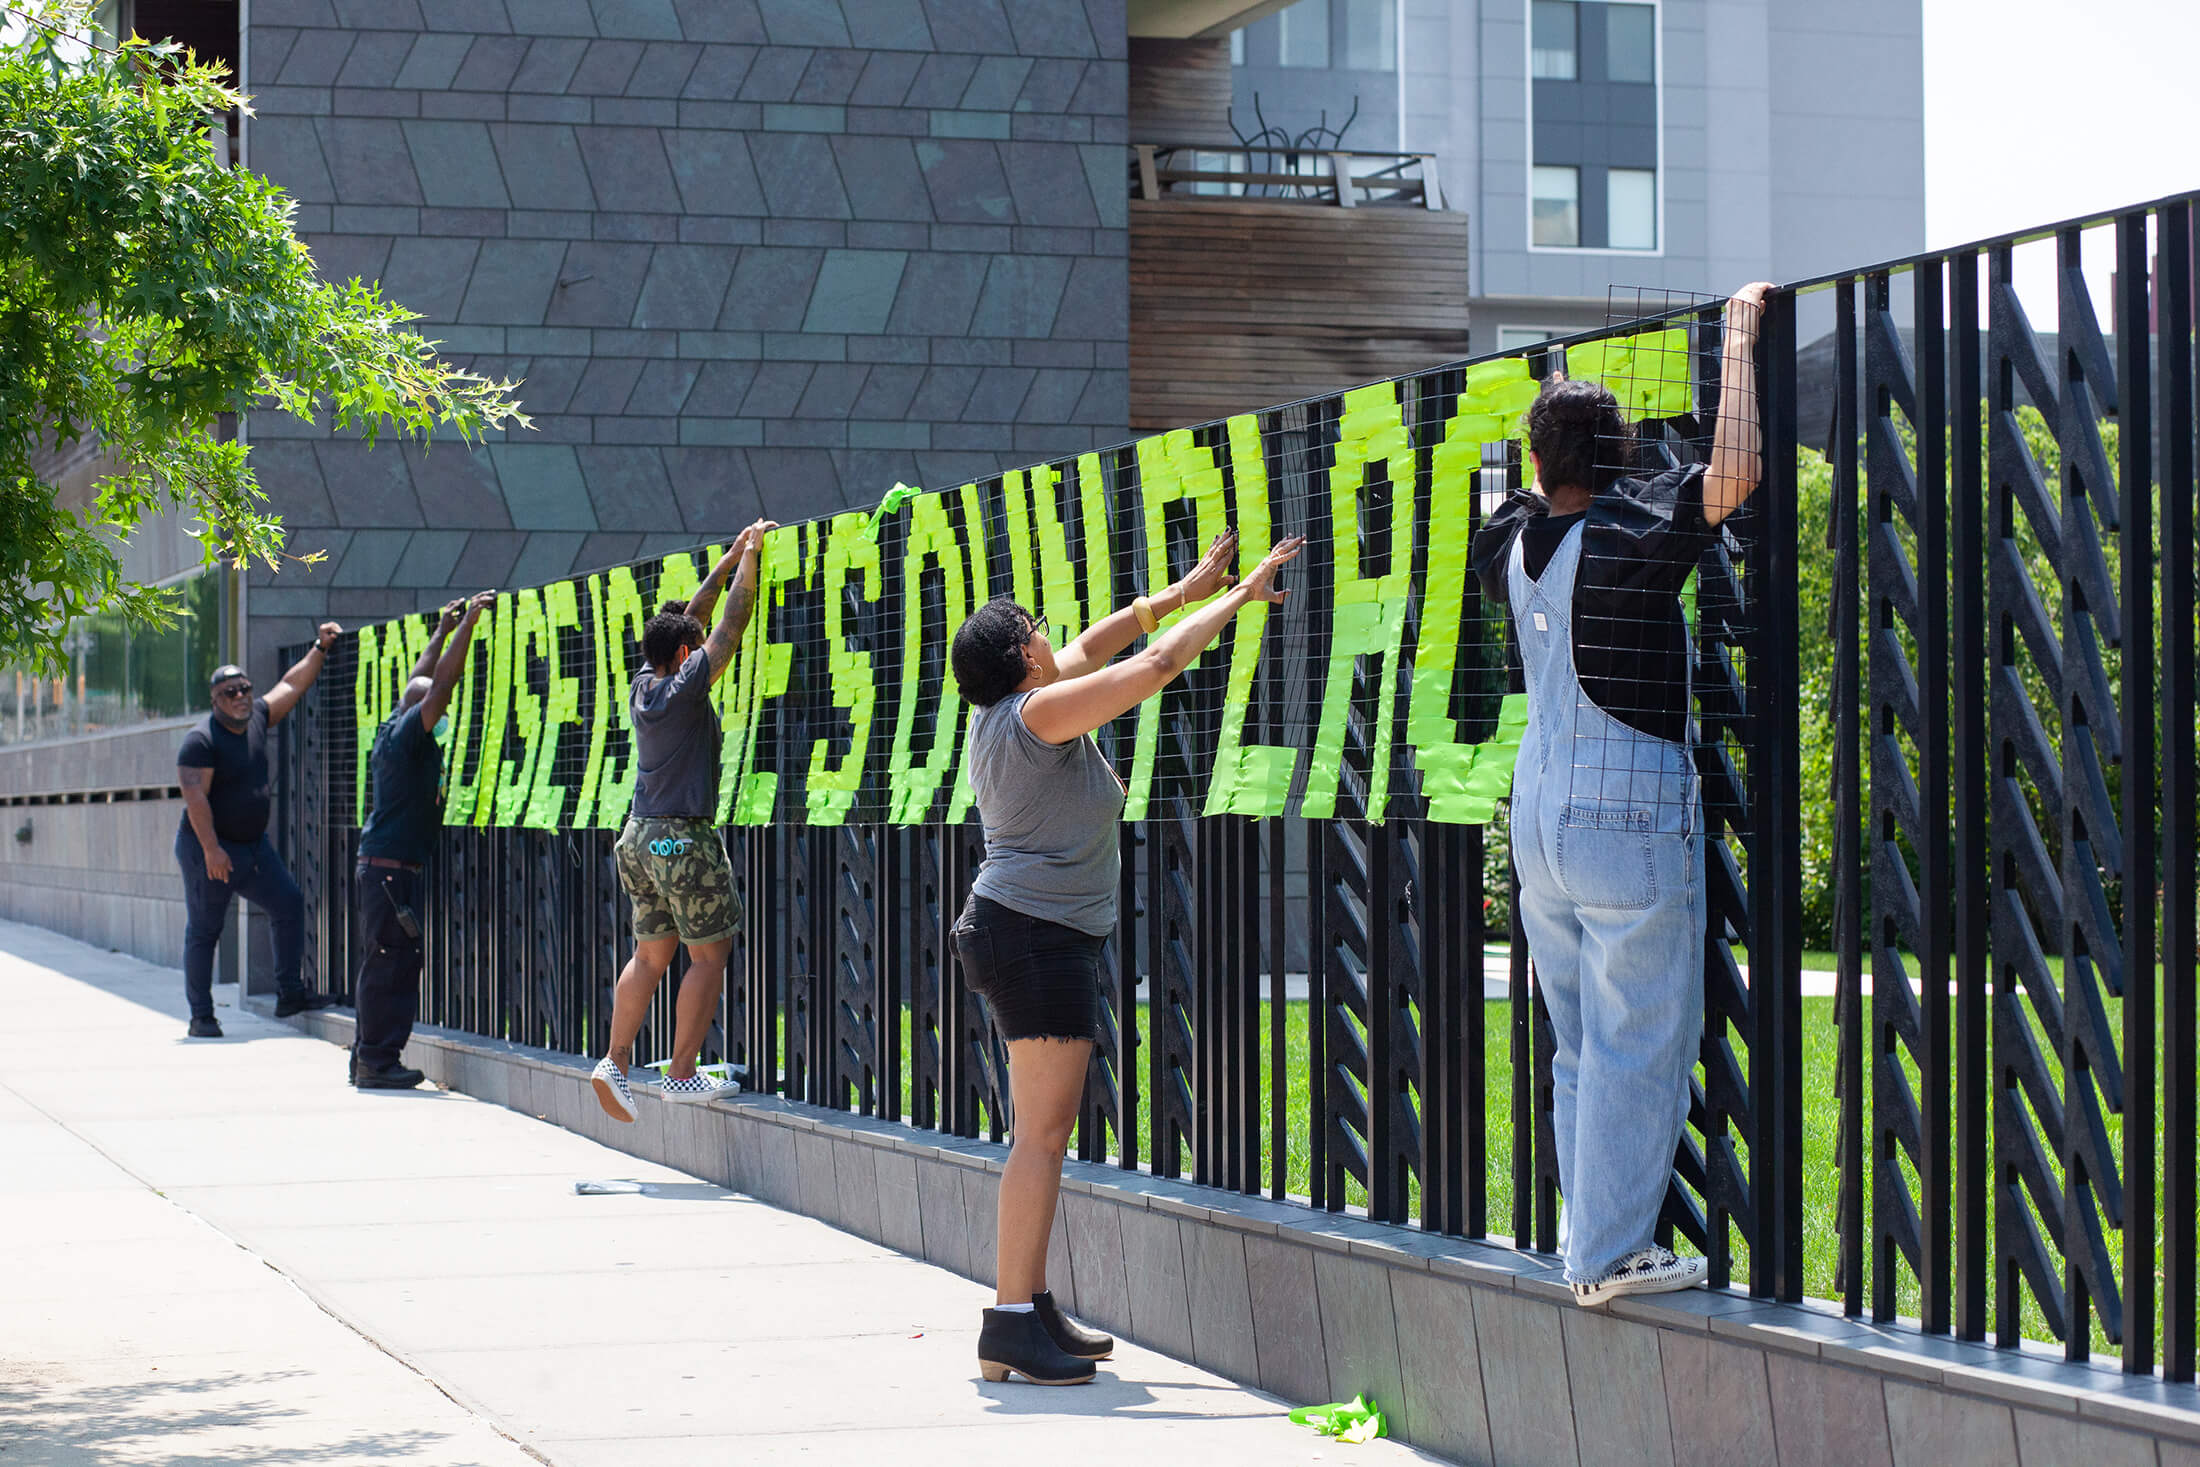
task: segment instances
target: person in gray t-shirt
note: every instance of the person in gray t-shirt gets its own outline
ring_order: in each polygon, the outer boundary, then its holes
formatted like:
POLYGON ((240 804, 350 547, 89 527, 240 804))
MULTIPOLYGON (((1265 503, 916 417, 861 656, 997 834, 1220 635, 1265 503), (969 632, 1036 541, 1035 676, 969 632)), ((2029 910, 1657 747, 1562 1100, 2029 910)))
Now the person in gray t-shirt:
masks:
POLYGON ((996 1308, 985 1310, 978 1349, 981 1374, 997 1382, 1013 1373, 1040 1384, 1070 1384, 1092 1379, 1092 1362, 1109 1357, 1114 1341, 1063 1316, 1046 1288, 1046 1258, 1068 1137, 1074 1124, 1098 1024, 1098 960, 1102 942, 1115 926, 1123 787, 1093 741, 1091 733, 1159 692, 1213 642, 1242 606, 1285 599, 1272 585, 1278 569, 1300 553, 1302 538, 1287 539, 1223 596, 1237 540, 1225 533, 1184 581, 1102 619, 1057 652, 1028 611, 1004 597, 980 607, 955 634, 950 661, 961 694, 978 710, 969 745, 969 767, 987 850, 953 934, 966 985, 985 998, 1008 1053, 1012 1145, 998 1191, 996 1308), (1206 601, 1136 655, 1114 661, 1142 632, 1159 633, 1158 617, 1206 601))
POLYGON ((710 689, 727 668, 754 606, 762 538, 777 525, 761 519, 742 531, 689 600, 669 602, 645 625, 642 651, 647 665, 635 674, 629 701, 637 790, 615 852, 620 880, 632 903, 636 947, 615 988, 608 1054, 594 1069, 592 1083, 602 1108, 616 1120, 633 1122, 637 1114, 626 1072, 650 1002, 679 945, 686 944, 691 963, 679 986, 673 1050, 658 1091, 669 1102, 701 1102, 733 1088, 697 1075, 697 1060, 723 987, 724 971, 741 914, 722 837, 715 826, 722 736, 710 689), (707 636, 704 627, 723 587, 726 604, 707 636))

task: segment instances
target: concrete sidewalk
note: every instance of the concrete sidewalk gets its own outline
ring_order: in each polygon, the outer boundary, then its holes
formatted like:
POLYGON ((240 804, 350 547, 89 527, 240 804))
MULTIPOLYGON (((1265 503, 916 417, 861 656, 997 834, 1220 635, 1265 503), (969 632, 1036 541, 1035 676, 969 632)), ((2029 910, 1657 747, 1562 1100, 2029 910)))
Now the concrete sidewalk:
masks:
POLYGON ((929 1265, 457 1093, 354 1094, 338 1049, 232 1007, 221 1009, 226 1041, 185 1041, 180 975, 20 924, 0 922, 0 1251, 15 1267, 0 1325, 0 1463, 221 1463, 624 1464, 680 1459, 750 1463, 1028 1464, 1044 1457, 1157 1464, 1396 1463, 1437 1460, 1389 1442, 1344 1447, 1287 1424, 1280 1403, 1158 1354, 1125 1345, 1092 1386, 1058 1390, 982 1383, 974 1370, 975 1325, 991 1291, 929 1265), (621 1177, 652 1183, 651 1195, 575 1197, 573 1179, 621 1177))

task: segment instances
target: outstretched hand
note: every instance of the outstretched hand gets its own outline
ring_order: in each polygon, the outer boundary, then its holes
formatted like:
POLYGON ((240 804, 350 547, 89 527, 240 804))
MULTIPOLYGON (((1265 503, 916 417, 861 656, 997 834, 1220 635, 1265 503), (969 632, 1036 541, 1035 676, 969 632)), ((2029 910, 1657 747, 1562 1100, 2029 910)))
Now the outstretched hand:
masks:
POLYGON ((475 594, 468 603, 474 611, 485 611, 494 604, 497 594, 494 590, 484 590, 475 594))
POLYGON ((1224 531, 1211 543, 1198 565, 1181 580, 1178 587, 1187 606, 1202 602, 1212 597, 1229 582, 1229 568, 1235 559, 1238 541, 1235 531, 1224 531))
POLYGON ((1274 579, 1281 567, 1297 557, 1306 544, 1304 536, 1292 536, 1276 545, 1256 568, 1246 576, 1241 588, 1251 598, 1278 605, 1286 600, 1290 592, 1274 588, 1274 579))
POLYGON ((464 598, 459 598, 445 604, 440 610, 437 631, 439 635, 447 636, 458 626, 465 603, 464 598))
POLYGON ((743 558, 760 552, 762 540, 770 532, 778 528, 777 522, 760 518, 742 530, 735 540, 734 551, 743 558))

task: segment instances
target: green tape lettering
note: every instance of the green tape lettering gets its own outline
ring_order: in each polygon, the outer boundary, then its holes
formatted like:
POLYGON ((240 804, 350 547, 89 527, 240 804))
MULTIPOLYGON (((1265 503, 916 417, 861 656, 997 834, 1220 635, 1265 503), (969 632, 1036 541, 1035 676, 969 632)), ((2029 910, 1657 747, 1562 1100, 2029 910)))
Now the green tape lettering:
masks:
MULTIPOLYGON (((1257 600, 1244 607, 1232 621, 1231 655, 1215 761, 1203 813, 1272 816, 1285 813, 1297 758, 1296 748, 1243 743, 1244 732, 1270 605, 1257 600)), ((1246 414, 1233 417, 1226 423, 1239 545, 1239 574, 1250 572, 1265 558, 1272 544, 1270 489, 1257 417, 1246 414)))
POLYGON ((368 816, 372 740, 378 725, 376 688, 380 680, 379 651, 381 638, 373 626, 359 629, 354 680, 355 751, 356 763, 355 824, 363 827, 368 816))
POLYGON ((812 743, 805 788, 809 824, 831 825, 844 823, 858 793, 869 748, 876 686, 869 652, 848 647, 844 630, 846 591, 851 571, 861 571, 861 600, 875 604, 880 594, 881 557, 869 515, 848 511, 832 518, 823 559, 823 601, 832 706, 846 714, 850 725, 849 744, 837 767, 827 767, 831 740, 822 736, 812 743))
MULTIPOLYGON (((1227 498, 1222 474, 1211 451, 1197 444, 1190 429, 1179 429, 1140 440, 1135 446, 1147 554, 1143 592, 1153 595, 1171 582, 1165 518, 1169 504, 1190 501, 1195 511, 1194 555, 1203 554, 1208 544, 1229 528, 1227 498)), ((1125 820, 1145 819, 1157 749, 1161 704, 1169 695, 1165 689, 1161 697, 1147 699, 1138 707, 1131 774, 1126 783, 1125 820)), ((1164 629, 1182 618, 1187 608, 1180 608, 1160 621, 1164 629)), ((1186 670, 1200 663, 1196 656, 1186 670)))
POLYGON ((541 726, 531 794, 527 801, 522 822, 528 828, 553 829, 562 827, 569 789, 557 780, 557 756, 561 731, 580 722, 579 699, 582 680, 565 673, 562 628, 570 628, 578 635, 580 623, 576 581, 566 580, 552 583, 543 590, 544 618, 543 645, 547 668, 541 726))
POLYGON ((1415 464, 1393 384, 1381 383, 1347 392, 1329 479, 1334 573, 1334 603, 1328 671, 1302 812, 1307 818, 1331 818, 1334 811, 1357 657, 1378 659, 1369 672, 1377 706, 1366 806, 1369 820, 1380 823, 1388 803, 1395 688, 1415 546, 1415 464), (1362 569, 1358 499, 1369 466, 1381 467, 1393 485, 1388 500, 1389 573, 1370 578, 1362 569))
MULTIPOLYGON (((964 529, 970 585, 970 607, 974 608, 989 600, 988 571, 989 558, 984 526, 982 498, 978 485, 966 484, 960 492, 964 513, 964 529)), ((962 754, 956 761, 957 775, 952 791, 947 818, 949 825, 962 823, 975 802, 974 787, 970 779, 969 759, 970 735, 974 730, 978 710, 971 708, 965 718, 960 748, 962 754)), ((947 633, 950 643, 962 620, 958 618, 947 625, 947 633)), ((953 686, 951 673, 943 680, 943 700, 947 688, 953 686)), ((1028 580, 1028 564, 1023 574, 1028 580)))
POLYGON ((766 699, 782 696, 788 686, 794 651, 793 643, 770 641, 771 612, 784 604, 786 583, 800 575, 801 537, 798 528, 788 527, 767 534, 759 554, 759 585, 757 599, 744 640, 740 683, 729 702, 745 715, 737 721, 738 737, 724 742, 739 745, 738 764, 723 764, 719 802, 721 823, 770 824, 775 808, 778 774, 754 769, 766 699), (738 770, 738 789, 723 773, 728 767, 738 770))
POLYGON ((513 630, 510 639, 510 724, 520 743, 519 757, 500 759, 493 795, 492 824, 498 827, 516 827, 524 819, 542 743, 541 732, 544 699, 534 691, 533 664, 543 656, 548 634, 540 590, 528 589, 513 593, 513 630))
POLYGON ((605 727, 607 752, 596 786, 595 821, 598 828, 616 829, 624 824, 630 807, 637 774, 628 690, 631 683, 631 668, 638 664, 640 636, 647 620, 647 611, 631 569, 617 566, 605 575, 605 610, 601 651, 608 677, 598 695, 599 720, 605 727), (617 761, 608 756, 609 733, 615 728, 624 732, 625 759, 617 761))
POLYGON ((927 560, 938 563, 944 598, 944 626, 957 629, 970 611, 963 549, 951 523, 943 493, 918 495, 909 505, 909 529, 903 556, 901 624, 903 635, 902 671, 888 768, 890 821, 897 824, 920 824, 928 817, 955 747, 960 701, 950 678, 942 678, 931 744, 919 764, 911 748, 920 693, 923 630, 922 575, 927 560))

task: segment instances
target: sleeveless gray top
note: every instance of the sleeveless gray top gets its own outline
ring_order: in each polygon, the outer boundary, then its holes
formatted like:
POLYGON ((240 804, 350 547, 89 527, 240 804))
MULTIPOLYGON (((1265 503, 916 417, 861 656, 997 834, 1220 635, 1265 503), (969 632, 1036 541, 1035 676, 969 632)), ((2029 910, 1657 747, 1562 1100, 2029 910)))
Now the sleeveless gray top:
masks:
POLYGON ((1117 826, 1125 801, 1124 788, 1088 733, 1062 745, 1049 744, 1030 731, 1020 714, 1029 692, 1009 696, 979 711, 969 740, 970 774, 984 831, 986 855, 973 881, 973 892, 1017 912, 1101 937, 1115 927, 1120 863, 1117 826))

